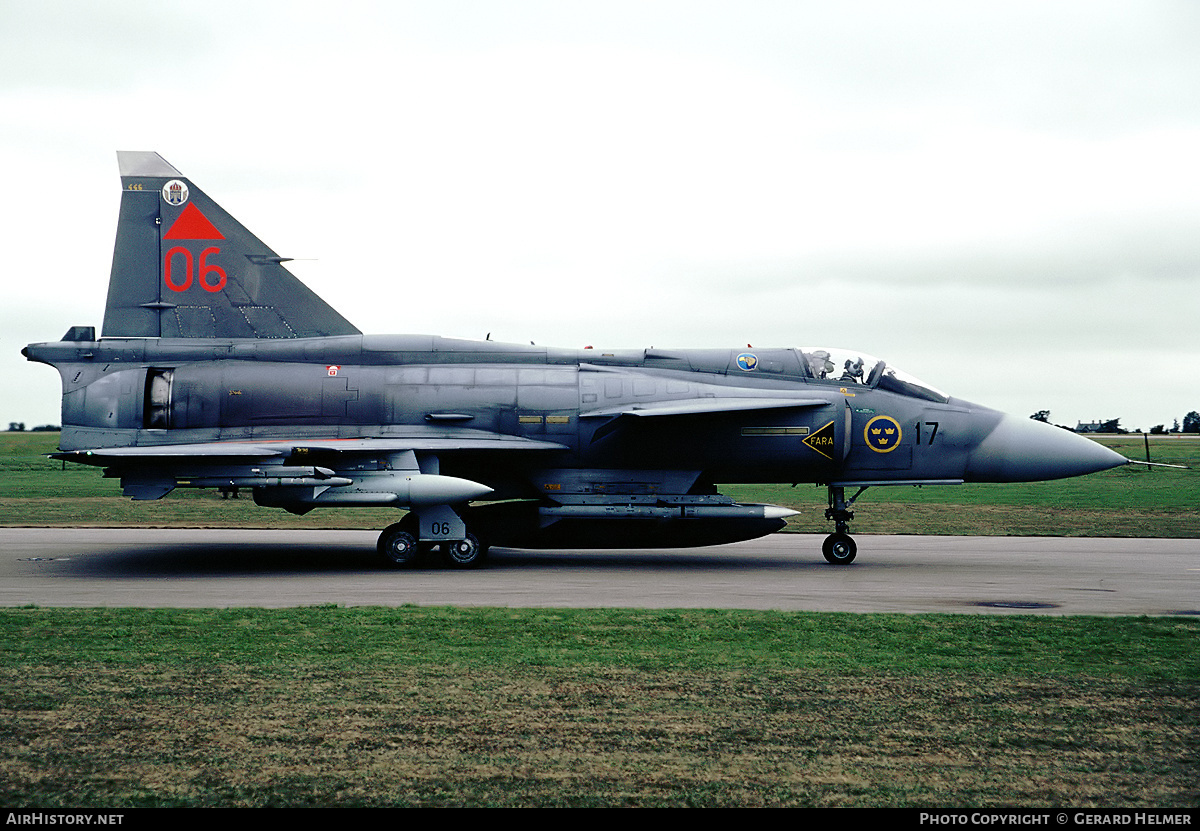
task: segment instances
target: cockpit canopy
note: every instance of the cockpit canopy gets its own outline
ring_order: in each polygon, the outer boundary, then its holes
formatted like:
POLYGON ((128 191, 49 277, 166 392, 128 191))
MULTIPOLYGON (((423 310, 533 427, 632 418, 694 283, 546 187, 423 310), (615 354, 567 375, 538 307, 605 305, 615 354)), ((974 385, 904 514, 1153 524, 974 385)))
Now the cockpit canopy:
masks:
POLYGON ((863 352, 838 348, 816 347, 802 347, 800 351, 801 363, 811 378, 843 386, 860 386, 880 389, 911 397, 945 404, 950 398, 945 393, 905 372, 863 352))

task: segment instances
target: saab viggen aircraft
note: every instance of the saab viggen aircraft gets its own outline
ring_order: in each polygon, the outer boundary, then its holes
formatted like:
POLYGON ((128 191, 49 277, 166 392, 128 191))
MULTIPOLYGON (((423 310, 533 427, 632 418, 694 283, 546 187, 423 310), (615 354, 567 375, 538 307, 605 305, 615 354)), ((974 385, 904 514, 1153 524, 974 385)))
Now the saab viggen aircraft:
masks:
POLYGON ((562 349, 416 335, 365 335, 286 270, 280 257, 155 152, 118 152, 123 195, 101 338, 91 326, 73 326, 61 341, 28 345, 22 354, 59 370, 63 384, 61 449, 53 458, 102 467, 133 500, 156 500, 177 488, 249 489, 256 503, 301 514, 325 506, 384 506, 408 511, 379 536, 378 549, 386 563, 403 566, 436 547, 453 567, 476 567, 491 545, 531 548, 631 548, 711 545, 755 538, 783 528, 788 508, 736 502, 717 491, 722 483, 810 483, 826 486, 833 531, 822 547, 829 563, 849 564, 857 552, 848 528, 855 499, 870 486, 1037 481, 1082 475, 1130 463, 1119 454, 1071 432, 954 398, 885 362, 853 350, 825 348, 711 349, 562 349))

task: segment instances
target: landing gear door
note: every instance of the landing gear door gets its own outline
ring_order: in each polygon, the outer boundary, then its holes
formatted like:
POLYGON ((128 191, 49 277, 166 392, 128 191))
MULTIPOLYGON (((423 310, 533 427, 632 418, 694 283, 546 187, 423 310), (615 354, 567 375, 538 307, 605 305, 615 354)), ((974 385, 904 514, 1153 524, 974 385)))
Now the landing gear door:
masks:
POLYGON ((466 534, 465 524, 459 515, 448 505, 435 505, 422 508, 416 511, 419 524, 419 540, 423 542, 439 542, 465 539, 466 534))

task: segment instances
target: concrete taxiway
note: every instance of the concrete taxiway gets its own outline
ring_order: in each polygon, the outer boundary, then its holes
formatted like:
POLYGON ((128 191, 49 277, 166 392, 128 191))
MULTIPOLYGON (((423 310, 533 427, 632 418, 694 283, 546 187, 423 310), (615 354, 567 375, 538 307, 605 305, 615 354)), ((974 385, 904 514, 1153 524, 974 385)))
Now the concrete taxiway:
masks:
POLYGON ((166 529, 38 529, 0 528, 0 605, 61 607, 286 607, 322 604, 547 607, 724 608, 860 612, 1124 615, 1200 615, 1200 541, 1155 539, 859 536, 859 560, 847 566, 830 566, 820 557, 820 536, 781 534, 754 541, 708 548, 613 552, 493 550, 484 569, 463 572, 433 566, 395 572, 377 566, 374 552, 375 532, 166 529))

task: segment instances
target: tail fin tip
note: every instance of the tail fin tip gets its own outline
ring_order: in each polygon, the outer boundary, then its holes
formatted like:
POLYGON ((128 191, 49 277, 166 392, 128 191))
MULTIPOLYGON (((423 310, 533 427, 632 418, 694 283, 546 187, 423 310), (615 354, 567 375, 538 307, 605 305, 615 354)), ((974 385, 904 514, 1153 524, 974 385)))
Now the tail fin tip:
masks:
POLYGON ((182 177, 183 174, 154 151, 117 151, 119 169, 121 178, 134 177, 182 177))

